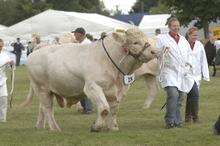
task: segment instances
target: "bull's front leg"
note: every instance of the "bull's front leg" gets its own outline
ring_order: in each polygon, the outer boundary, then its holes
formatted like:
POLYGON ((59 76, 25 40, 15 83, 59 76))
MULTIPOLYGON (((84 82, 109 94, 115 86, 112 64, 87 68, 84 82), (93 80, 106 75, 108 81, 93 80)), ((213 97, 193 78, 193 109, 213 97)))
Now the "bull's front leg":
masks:
POLYGON ((93 101, 93 103, 96 103, 97 107, 98 116, 97 119, 94 124, 93 124, 91 128, 91 132, 98 132, 102 130, 106 125, 106 119, 110 112, 109 104, 108 103, 105 96, 103 91, 101 87, 94 82, 86 82, 84 88, 84 92, 87 96, 87 97, 93 101))
POLYGON ((109 116, 108 125, 108 129, 111 131, 118 131, 119 129, 117 121, 117 114, 119 110, 119 102, 116 100, 112 101, 108 101, 110 106, 111 116, 109 116))

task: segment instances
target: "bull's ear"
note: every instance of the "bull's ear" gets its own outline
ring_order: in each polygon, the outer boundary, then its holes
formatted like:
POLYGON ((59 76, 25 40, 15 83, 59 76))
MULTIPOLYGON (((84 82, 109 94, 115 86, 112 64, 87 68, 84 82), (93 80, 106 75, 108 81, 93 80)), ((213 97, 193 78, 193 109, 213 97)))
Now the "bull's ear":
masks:
POLYGON ((112 35, 115 40, 119 42, 124 43, 126 39, 124 38, 126 37, 123 33, 113 32, 113 34, 112 35))

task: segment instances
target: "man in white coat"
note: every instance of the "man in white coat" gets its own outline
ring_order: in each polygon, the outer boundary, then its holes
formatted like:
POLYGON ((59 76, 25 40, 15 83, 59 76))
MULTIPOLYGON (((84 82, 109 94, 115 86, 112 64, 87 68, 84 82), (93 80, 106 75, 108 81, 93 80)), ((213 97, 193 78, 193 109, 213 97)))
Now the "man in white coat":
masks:
POLYGON ((168 21, 169 33, 159 35, 156 44, 157 48, 163 49, 163 52, 159 77, 159 81, 161 85, 165 90, 167 94, 166 107, 166 113, 165 118, 166 128, 170 128, 181 127, 181 123, 182 123, 180 111, 182 99, 184 93, 188 93, 191 89, 193 87, 194 81, 192 74, 193 70, 192 62, 192 52, 189 44, 185 38, 179 34, 180 24, 177 18, 172 17, 168 21))
POLYGON ((5 74, 5 70, 7 66, 5 65, 9 64, 12 65, 13 63, 13 62, 7 54, 2 51, 4 44, 3 40, 1 38, 0 41, 0 122, 6 122, 7 105, 7 98, 8 94, 7 91, 7 87, 6 82, 7 78, 5 74))
POLYGON ((193 57, 194 63, 194 70, 193 75, 195 82, 192 89, 190 91, 187 95, 186 105, 185 118, 185 122, 192 122, 197 123, 199 120, 198 114, 199 108, 199 88, 201 79, 203 79, 207 81, 209 81, 209 72, 207 60, 205 50, 202 43, 196 39, 198 39, 198 29, 195 27, 191 27, 187 32, 187 38, 192 50, 193 57))

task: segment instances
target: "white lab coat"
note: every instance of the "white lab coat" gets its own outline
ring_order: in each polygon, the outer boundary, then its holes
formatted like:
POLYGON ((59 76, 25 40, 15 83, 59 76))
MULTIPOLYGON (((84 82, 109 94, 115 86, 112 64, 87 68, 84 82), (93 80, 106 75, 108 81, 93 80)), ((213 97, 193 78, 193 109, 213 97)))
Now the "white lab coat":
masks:
POLYGON ((0 96, 6 96, 8 95, 7 91, 7 87, 6 82, 7 78, 5 72, 5 67, 1 67, 1 65, 2 66, 7 62, 11 60, 9 56, 4 52, 1 52, 0 55, 0 65, 1 69, 0 67, 0 96))
POLYGON ((7 97, 8 95, 7 90, 7 86, 6 82, 7 78, 5 72, 6 67, 4 66, 5 67, 1 67, 7 63, 7 62, 11 60, 9 56, 4 52, 0 52, 0 68, 1 66, 0 71, 0 122, 4 122, 6 121, 7 105, 7 97))
POLYGON ((193 73, 193 60, 192 51, 188 42, 184 37, 180 35, 180 38, 178 44, 175 41, 168 33, 167 34, 163 34, 159 35, 157 40, 156 43, 157 48, 161 49, 165 47, 169 47, 169 48, 162 61, 163 61, 164 65, 161 69, 159 76, 159 80, 162 87, 163 88, 167 87, 168 86, 174 86, 178 88, 178 90, 187 93, 190 91, 193 86, 194 82, 193 73))
POLYGON ((194 66, 193 75, 194 79, 199 87, 201 79, 203 79, 207 81, 211 80, 210 79, 209 76, 209 72, 207 60, 203 44, 200 41, 196 41, 194 47, 192 51, 193 57, 193 62, 194 66))

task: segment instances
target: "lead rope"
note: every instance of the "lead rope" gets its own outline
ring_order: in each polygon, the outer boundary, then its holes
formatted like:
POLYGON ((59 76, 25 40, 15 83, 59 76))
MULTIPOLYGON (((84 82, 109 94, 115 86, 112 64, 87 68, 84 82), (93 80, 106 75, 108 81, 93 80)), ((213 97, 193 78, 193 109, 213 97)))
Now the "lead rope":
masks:
POLYGON ((11 68, 11 89, 9 95, 10 98, 9 99, 10 108, 12 108, 13 94, 14 90, 15 76, 15 69, 16 69, 15 65, 12 65, 11 68))
POLYGON ((165 57, 168 53, 169 52, 169 48, 165 47, 164 47, 162 51, 162 56, 160 60, 162 61, 158 64, 160 64, 159 67, 158 81, 160 84, 162 82, 161 77, 160 77, 162 73, 163 68, 164 70, 165 61, 165 57))
MULTIPOLYGON (((162 82, 161 76, 162 72, 163 68, 164 70, 165 61, 165 57, 168 53, 169 52, 169 48, 165 47, 164 47, 162 51, 162 56, 160 60, 161 60, 159 67, 159 71, 158 78, 157 86, 160 87, 159 84, 160 83, 162 82)), ((166 101, 161 108, 160 110, 164 110, 162 109, 167 105, 166 101)))

